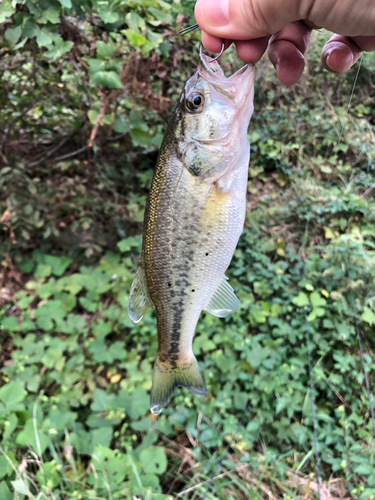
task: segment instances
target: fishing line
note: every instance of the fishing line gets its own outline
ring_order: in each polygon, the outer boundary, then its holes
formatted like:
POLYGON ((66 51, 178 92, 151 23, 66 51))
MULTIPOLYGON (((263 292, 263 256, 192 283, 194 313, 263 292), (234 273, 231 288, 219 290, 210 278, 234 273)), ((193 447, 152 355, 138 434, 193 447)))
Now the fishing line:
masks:
POLYGON ((341 130, 339 135, 339 139, 337 149, 338 149, 341 143, 341 141, 344 129, 351 104, 359 74, 362 62, 363 56, 363 52, 360 57, 356 74, 351 93, 346 111, 343 122, 342 123, 341 130))
MULTIPOLYGON (((358 321, 357 312, 355 304, 353 290, 351 284, 349 284, 353 314, 355 320, 355 324, 358 343, 359 345, 361 358, 362 368, 364 376, 367 394, 372 422, 374 436, 375 438, 375 418, 370 389, 370 386, 365 364, 361 335, 358 321)), ((347 271, 349 277, 348 267, 347 265, 347 271)))
MULTIPOLYGON (((271 368, 267 368, 260 379, 257 387, 252 395, 248 400, 247 405, 241 418, 237 425, 235 430, 227 446, 221 456, 214 471, 202 497, 201 496, 201 500, 205 500, 208 492, 212 485, 214 480, 217 475, 228 452, 236 436, 246 417, 252 408, 253 406, 253 401, 255 397, 260 391, 260 387, 262 383, 271 370, 271 368)), ((277 349, 269 361, 273 361, 278 353, 277 349)), ((278 349, 284 345, 284 340, 278 345, 278 349)))
MULTIPOLYGON (((349 111, 354 93, 354 92, 358 78, 362 63, 363 57, 363 53, 362 53, 359 59, 356 75, 354 81, 352 88, 351 93, 345 115, 341 125, 341 129, 339 134, 339 138, 337 148, 337 154, 339 151, 339 149, 341 142, 349 111)), ((329 177, 329 181, 331 180, 332 174, 332 170, 329 177)))
POLYGON ((193 31, 199 27, 198 24, 194 24, 179 31, 179 34, 183 36, 193 31))
MULTIPOLYGON (((372 402, 369 382, 365 364, 361 335, 359 327, 357 312, 355 304, 353 290, 349 280, 349 286, 351 298, 351 302, 355 323, 357 339, 359 345, 361 358, 362 368, 364 376, 367 394, 372 422, 373 431, 375 437, 375 417, 372 402)), ((358 66, 350 97, 347 108, 346 112, 339 136, 338 147, 339 148, 341 141, 348 114, 351 104, 359 74, 363 58, 363 52, 360 57, 358 66)), ((347 274, 350 281, 350 277, 348 264, 346 261, 346 266, 347 274)))
POLYGON ((313 425, 313 430, 315 459, 315 463, 317 478, 317 489, 318 499, 321 500, 321 484, 320 461, 318 441, 317 432, 317 425, 315 409, 314 384, 312 363, 312 359, 310 345, 310 336, 309 327, 307 319, 307 314, 306 309, 307 309, 306 305, 304 309, 305 317, 305 323, 306 339, 308 354, 309 379, 310 385, 310 394, 311 406, 313 425))

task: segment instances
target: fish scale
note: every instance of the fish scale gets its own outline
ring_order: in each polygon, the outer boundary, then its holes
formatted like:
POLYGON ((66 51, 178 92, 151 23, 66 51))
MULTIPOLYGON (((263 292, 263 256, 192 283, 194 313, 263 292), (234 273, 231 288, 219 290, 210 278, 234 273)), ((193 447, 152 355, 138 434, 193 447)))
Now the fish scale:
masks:
POLYGON ((242 230, 245 216, 249 150, 247 127, 252 111, 254 68, 249 64, 227 79, 216 62, 211 66, 208 57, 201 54, 201 63, 196 73, 186 84, 178 105, 167 127, 158 159, 145 212, 141 260, 131 289, 128 306, 128 314, 133 321, 138 322, 149 308, 155 306, 158 331, 158 352, 154 367, 150 409, 156 415, 167 405, 176 386, 186 387, 194 394, 202 396, 207 392, 203 378, 192 350, 194 332, 202 309, 222 318, 239 308, 240 304, 224 275, 229 265, 242 230))

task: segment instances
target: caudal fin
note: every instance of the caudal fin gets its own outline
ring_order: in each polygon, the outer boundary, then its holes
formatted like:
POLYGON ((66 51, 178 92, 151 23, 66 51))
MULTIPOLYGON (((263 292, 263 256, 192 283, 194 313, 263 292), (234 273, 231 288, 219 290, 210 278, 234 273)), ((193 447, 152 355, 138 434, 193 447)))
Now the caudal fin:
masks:
POLYGON ((175 366, 161 362, 158 356, 155 362, 153 374, 150 402, 150 409, 152 413, 156 415, 160 413, 164 407, 166 407, 171 398, 176 387, 181 386, 188 389, 194 394, 198 396, 202 396, 206 395, 207 391, 205 383, 201 373, 199 369, 197 361, 194 355, 188 360, 175 366))

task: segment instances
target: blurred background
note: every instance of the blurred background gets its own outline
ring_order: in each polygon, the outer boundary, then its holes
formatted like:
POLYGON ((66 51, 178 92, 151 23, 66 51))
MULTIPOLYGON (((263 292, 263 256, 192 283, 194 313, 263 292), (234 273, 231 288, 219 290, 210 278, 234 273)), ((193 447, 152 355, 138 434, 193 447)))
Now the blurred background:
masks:
MULTIPOLYGON (((182 38, 177 31, 193 23, 194 0, 51 0, 1 1, 0 12, 0 500, 147 499, 202 499, 213 476, 206 499, 317 499, 306 331, 310 334, 321 476, 321 499, 375 499, 375 443, 354 321, 358 317, 371 393, 375 388, 374 326, 375 320, 375 53, 365 54, 356 80, 358 64, 346 75, 330 75, 320 67, 319 56, 328 32, 314 32, 302 80, 292 88, 282 87, 266 57, 258 64, 254 114, 248 131, 251 148, 246 225, 227 274, 243 308, 224 320, 202 312, 193 345, 209 390, 204 400, 181 389, 157 419, 148 412, 152 369, 157 347, 156 321, 153 310, 136 326, 126 317, 126 302, 139 257, 144 208, 164 130, 184 84, 197 68, 200 31, 182 38)), ((230 48, 220 61, 227 76, 243 65, 230 48)))

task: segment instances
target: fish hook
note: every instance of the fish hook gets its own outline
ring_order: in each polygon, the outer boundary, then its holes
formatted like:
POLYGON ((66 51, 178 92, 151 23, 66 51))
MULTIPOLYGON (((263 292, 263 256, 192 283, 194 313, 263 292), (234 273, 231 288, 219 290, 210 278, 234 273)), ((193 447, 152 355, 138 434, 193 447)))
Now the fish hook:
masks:
MULTIPOLYGON (((187 27, 181 30, 180 31, 179 33, 183 36, 193 31, 199 27, 198 24, 194 24, 194 25, 187 27)), ((220 53, 214 58, 213 58, 209 61, 208 62, 209 64, 216 61, 220 58, 224 51, 225 47, 225 41, 226 40, 222 39, 222 45, 220 53)), ((202 44, 200 47, 200 57, 202 54, 202 44)))
MULTIPOLYGON (((209 64, 214 62, 218 60, 220 58, 224 51, 225 47, 225 42, 223 38, 222 41, 222 45, 220 53, 214 58, 208 61, 209 64)), ((200 58, 202 55, 202 44, 200 47, 200 58)))

